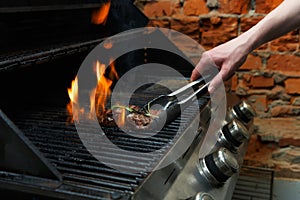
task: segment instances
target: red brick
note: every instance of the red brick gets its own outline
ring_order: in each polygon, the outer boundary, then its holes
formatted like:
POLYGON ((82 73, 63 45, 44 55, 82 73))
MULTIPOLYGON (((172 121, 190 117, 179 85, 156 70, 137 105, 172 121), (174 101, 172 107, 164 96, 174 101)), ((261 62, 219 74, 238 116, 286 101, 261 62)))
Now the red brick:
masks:
POLYGON ((171 2, 169 1, 154 1, 152 2, 148 2, 144 7, 144 14, 149 18, 153 17, 157 17, 170 16, 171 14, 171 2))
POLYGON ((290 94, 300 94, 300 78, 289 78, 284 81, 284 82, 286 90, 287 93, 290 94))
POLYGON ((247 82, 245 83, 250 83, 252 76, 251 74, 246 73, 244 74, 243 75, 243 79, 247 82))
POLYGON ((209 13, 209 9, 207 8, 206 3, 204 0, 185 0, 183 10, 184 14, 190 16, 197 16, 201 14, 205 14, 209 13))
POLYGON ((277 39, 270 42, 270 47, 272 51, 287 52, 291 52, 296 51, 299 45, 299 30, 295 30, 277 39))
POLYGON ((187 35, 194 39, 198 41, 199 39, 199 19, 196 17, 191 17, 179 14, 178 15, 174 15, 171 21, 171 29, 172 29, 187 35))
POLYGON ((242 17, 240 21, 241 31, 242 32, 244 32, 248 30, 260 21, 263 17, 264 16, 253 16, 249 17, 242 17))
POLYGON ((238 77, 239 76, 235 75, 231 78, 231 90, 234 91, 235 91, 238 85, 238 77))
POLYGON ((256 13, 263 13, 267 14, 268 13, 280 4, 283 0, 256 0, 256 13))
POLYGON ((200 21, 200 33, 201 35, 200 42, 204 47, 208 49, 216 46, 226 42, 236 37, 237 35, 238 18, 221 18, 217 21, 215 17, 211 19, 209 18, 202 18, 200 21))
POLYGON ((300 139, 290 138, 281 138, 278 143, 279 146, 282 147, 291 146, 295 146, 300 147, 300 139))
POLYGON ((288 77, 292 78, 290 77, 295 78, 300 78, 300 70, 298 71, 293 71, 295 70, 291 71, 280 71, 278 72, 284 76, 288 77))
POLYGON ((260 88, 273 87, 274 85, 274 79, 271 77, 257 76, 253 76, 251 79, 251 84, 253 88, 260 88))
POLYGON ((246 13, 249 11, 250 5, 250 0, 219 0, 219 5, 220 5, 218 10, 221 14, 222 13, 239 14, 246 13))
POLYGON ((300 71, 300 56, 294 55, 285 54, 285 55, 274 54, 270 56, 270 57, 267 61, 267 69, 281 71, 300 71))
POLYGON ((247 70, 260 69, 262 66, 262 60, 259 56, 255 56, 251 54, 249 54, 245 62, 240 68, 242 70, 247 70))
POLYGON ((171 15, 178 14, 182 13, 182 5, 181 5, 180 1, 175 0, 171 0, 171 15))
POLYGON ((149 22, 147 26, 154 27, 169 28, 170 28, 170 21, 167 19, 160 20, 156 19, 151 19, 153 20, 149 20, 149 22))

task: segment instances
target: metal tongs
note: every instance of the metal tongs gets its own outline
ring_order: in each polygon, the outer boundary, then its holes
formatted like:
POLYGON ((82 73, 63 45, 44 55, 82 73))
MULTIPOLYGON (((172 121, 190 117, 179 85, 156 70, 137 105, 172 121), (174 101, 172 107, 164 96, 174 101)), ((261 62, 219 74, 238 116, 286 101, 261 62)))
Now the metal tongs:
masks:
MULTIPOLYGON (((206 94, 208 90, 207 91, 210 81, 204 81, 208 79, 202 77, 190 83, 169 94, 165 95, 161 95, 145 104, 141 109, 142 112, 152 113, 151 112, 152 107, 155 108, 154 106, 158 104, 160 108, 160 114, 154 118, 150 125, 150 129, 155 129, 153 130, 159 129, 179 116, 182 110, 186 108, 190 105, 196 100, 198 95, 202 95, 206 94)), ((157 109, 152 109, 155 110, 157 109)))
POLYGON ((202 77, 188 84, 169 94, 165 95, 161 95, 153 99, 147 103, 142 107, 142 110, 150 111, 151 107, 152 107, 157 104, 161 106, 162 111, 167 111, 176 105, 182 108, 184 108, 188 106, 192 102, 196 100, 197 99, 197 95, 205 94, 207 91, 208 86, 210 82, 211 81, 205 82, 206 79, 202 77))

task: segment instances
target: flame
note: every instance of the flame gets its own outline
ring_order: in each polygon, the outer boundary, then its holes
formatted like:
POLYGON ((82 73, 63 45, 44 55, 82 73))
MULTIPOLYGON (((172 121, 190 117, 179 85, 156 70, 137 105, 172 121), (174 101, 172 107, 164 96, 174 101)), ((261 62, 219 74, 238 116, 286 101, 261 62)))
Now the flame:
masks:
POLYGON ((77 75, 74 80, 73 80, 71 84, 71 88, 68 88, 68 93, 70 100, 70 101, 67 105, 67 111, 71 117, 67 119, 68 122, 79 121, 79 116, 84 113, 84 109, 80 107, 78 100, 78 80, 77 75), (74 113, 73 111, 74 109, 74 113))
MULTIPOLYGON (((78 80, 77 75, 73 81, 72 80, 71 88, 68 88, 68 93, 70 100, 69 104, 67 106, 67 110, 70 116, 72 116, 72 120, 68 119, 69 122, 74 121, 79 121, 79 116, 85 117, 85 119, 93 119, 94 121, 96 115, 102 121, 103 117, 105 117, 106 105, 107 99, 111 93, 111 86, 114 80, 118 79, 119 77, 116 70, 114 64, 111 65, 110 70, 106 78, 106 66, 98 61, 96 61, 94 65, 94 69, 97 79, 97 84, 95 88, 90 91, 90 109, 88 113, 85 113, 84 109, 80 107, 78 99, 78 80)), ((125 111, 123 115, 124 120, 125 122, 125 111)))
POLYGON ((98 109, 99 113, 103 113, 105 110, 106 101, 108 97, 111 93, 110 88, 112 84, 112 80, 105 77, 105 70, 106 68, 104 64, 101 64, 98 60, 95 65, 96 70, 97 82, 97 86, 96 91, 98 95, 97 96, 97 101, 95 104, 96 108, 98 109))
POLYGON ((109 1, 105 3, 104 3, 102 7, 101 7, 97 10, 92 13, 91 23, 92 22, 94 24, 101 25, 99 24, 104 24, 106 23, 110 8, 111 2, 109 1))
POLYGON ((94 89, 90 92, 90 108, 89 117, 87 118, 91 119, 95 119, 96 115, 96 106, 95 102, 96 88, 94 89))
POLYGON ((73 80, 71 84, 71 88, 68 88, 68 94, 71 101, 71 102, 76 103, 78 103, 78 77, 76 76, 74 80, 73 80))

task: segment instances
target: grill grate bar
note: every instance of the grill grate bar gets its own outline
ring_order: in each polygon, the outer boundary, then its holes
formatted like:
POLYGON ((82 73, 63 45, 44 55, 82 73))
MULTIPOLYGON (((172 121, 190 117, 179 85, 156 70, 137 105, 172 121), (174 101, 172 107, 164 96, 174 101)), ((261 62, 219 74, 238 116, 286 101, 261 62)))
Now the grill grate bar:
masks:
POLYGON ((124 175, 120 174, 120 175, 116 177, 117 176, 113 176, 110 174, 106 174, 93 172, 89 172, 82 170, 78 169, 68 168, 61 166, 57 166, 57 169, 65 175, 65 174, 70 173, 84 175, 88 177, 95 177, 99 178, 103 180, 107 180, 118 181, 123 182, 129 184, 136 184, 137 181, 141 181, 143 180, 142 178, 134 177, 124 177, 124 175))
MULTIPOLYGON (((54 147, 63 150, 77 150, 78 147, 80 151, 81 150, 85 148, 82 144, 76 143, 70 143, 62 141, 54 140, 47 138, 40 138, 35 136, 29 135, 26 134, 27 137, 33 140, 33 144, 34 143, 38 146, 42 147, 50 148, 54 147), (47 144, 44 143, 47 142, 47 144)), ((155 150, 155 148, 159 148, 160 147, 162 143, 156 143, 151 141, 147 141, 147 143, 140 144, 141 141, 135 140, 130 140, 126 138, 122 138, 118 138, 113 140, 110 140, 120 147, 126 148, 126 149, 130 150, 143 152, 146 148, 151 150, 155 150)), ((89 141, 90 148, 95 147, 96 150, 99 144, 100 145, 106 146, 108 145, 104 142, 97 143, 93 141, 89 141)), ((157 151, 160 152, 160 150, 157 151)))
MULTIPOLYGON (((194 110, 187 108, 187 112, 164 127, 159 136, 146 139, 130 137, 126 134, 116 127, 103 127, 102 130, 107 134, 112 134, 111 141, 127 150, 133 150, 142 152, 146 150, 157 150, 156 156, 146 154, 142 157, 124 155, 123 151, 103 142, 87 141, 89 145, 89 152, 83 144, 77 132, 75 125, 71 123, 66 123, 68 116, 65 108, 44 108, 32 109, 28 112, 24 112, 13 119, 16 124, 32 142, 58 170, 63 175, 63 184, 57 191, 61 190, 61 192, 75 194, 78 196, 91 194, 89 192, 94 193, 98 196, 109 195, 116 193, 121 194, 124 196, 132 194, 135 190, 145 179, 153 168, 167 152, 168 148, 165 144, 172 145, 178 137, 177 132, 182 132, 189 124, 196 114, 194 110), (100 145, 108 151, 101 155, 101 161, 105 161, 110 164, 111 168, 99 161, 94 156, 99 155, 96 148, 100 145), (141 173, 129 173, 128 168, 139 172, 141 173), (115 170, 120 169, 121 171, 115 170)), ((83 128, 87 135, 94 130, 87 124, 83 128)), ((153 134, 149 133, 141 133, 147 136, 153 134)))
POLYGON ((104 180, 97 178, 88 177, 75 174, 64 173, 64 179, 76 182, 84 183, 92 185, 94 187, 101 187, 111 189, 115 189, 117 192, 118 190, 121 192, 127 191, 131 191, 132 189, 132 187, 137 187, 137 185, 135 184, 124 184, 119 181, 117 182, 112 182, 108 180, 104 180))
MULTIPOLYGON (((128 166, 131 166, 144 168, 144 167, 149 165, 149 160, 146 161, 148 162, 136 161, 128 159, 127 160, 123 159, 117 158, 110 156, 105 157, 101 155, 101 160, 104 161, 108 162, 112 164, 116 163, 121 164, 128 166)), ((64 158, 64 161, 70 160, 74 162, 74 165, 81 163, 88 163, 88 161, 84 160, 74 156, 66 154, 69 156, 66 158, 64 158)), ((49 155, 45 154, 46 156, 46 157, 55 159, 58 158, 59 158, 59 156, 49 155)), ((63 156, 62 154, 60 157, 60 158, 63 156)), ((94 157, 93 159, 95 160, 94 157)))
MULTIPOLYGON (((111 154, 105 157, 102 155, 101 159, 104 161, 106 160, 108 162, 113 164, 114 163, 123 164, 126 166, 131 166, 131 165, 136 167, 141 166, 139 167, 143 168, 149 165, 149 162, 153 159, 142 160, 138 160, 138 162, 136 157, 134 160, 128 158, 127 156, 127 159, 121 158, 114 156, 114 154, 111 154)), ((67 152, 68 151, 63 151, 62 154, 58 154, 60 153, 58 152, 49 153, 49 150, 44 148, 41 148, 40 151, 44 153, 46 157, 56 159, 64 160, 64 161, 68 160, 72 160, 75 162, 74 165, 75 167, 76 165, 81 160, 87 162, 86 159, 80 158, 80 154, 79 156, 76 152, 75 154, 75 150, 67 152), (48 150, 48 154, 47 152, 48 150)), ((43 144, 44 143, 36 144, 38 143, 34 143, 36 146, 40 148, 43 144)), ((95 160, 96 159, 92 157, 89 159, 91 159, 95 160)))

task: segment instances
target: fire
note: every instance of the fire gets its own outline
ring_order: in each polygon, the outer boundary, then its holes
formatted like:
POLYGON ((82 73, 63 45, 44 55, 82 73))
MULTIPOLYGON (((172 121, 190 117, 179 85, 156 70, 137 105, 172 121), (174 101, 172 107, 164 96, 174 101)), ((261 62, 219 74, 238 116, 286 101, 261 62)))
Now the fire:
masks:
POLYGON ((79 119, 80 114, 82 114, 84 113, 84 109, 80 107, 78 100, 78 80, 77 75, 74 80, 73 80, 71 84, 71 88, 68 88, 68 93, 70 100, 70 101, 67 106, 67 111, 71 117, 71 119, 66 120, 69 122, 78 121, 79 119), (74 113, 73 111, 72 107, 73 109, 74 107, 74 113))
POLYGON ((105 77, 105 70, 106 68, 104 64, 101 64, 98 60, 95 65, 95 69, 97 78, 97 82, 98 82, 96 90, 97 96, 97 101, 95 104, 99 112, 99 113, 103 113, 105 111, 105 107, 107 98, 110 94, 111 93, 110 88, 112 84, 112 80, 105 77))
POLYGON ((96 114, 95 110, 96 111, 95 97, 96 93, 96 88, 94 89, 90 92, 90 110, 88 118, 91 119, 95 119, 96 114))
POLYGON ((97 24, 97 25, 101 24, 105 24, 106 23, 110 8, 111 4, 111 2, 109 1, 105 3, 104 3, 102 7, 101 7, 97 10, 92 13, 92 16, 91 21, 93 24, 97 24))
MULTIPOLYGON (((98 61, 96 61, 94 65, 94 69, 97 80, 97 84, 94 89, 90 90, 90 109, 88 113, 85 113, 84 109, 80 107, 78 99, 78 79, 77 77, 72 81, 71 88, 68 88, 68 94, 71 102, 67 106, 67 110, 70 116, 72 116, 72 120, 67 119, 69 122, 74 121, 78 121, 80 116, 85 117, 85 119, 94 119, 96 115, 100 121, 102 117, 103 118, 106 111, 106 103, 111 93, 111 88, 113 81, 119 78, 116 70, 114 65, 112 64, 109 71, 106 76, 106 66, 98 61)), ((125 111, 123 117, 125 122, 125 111)))

